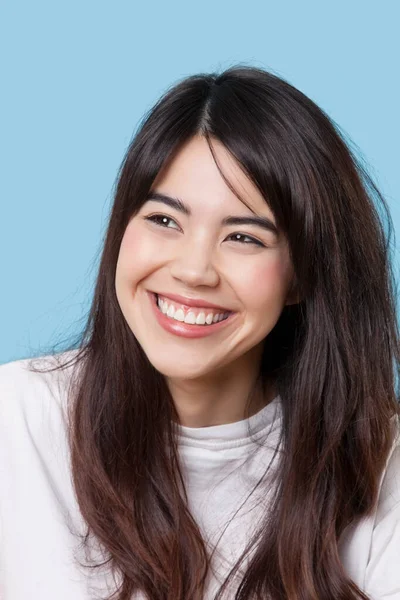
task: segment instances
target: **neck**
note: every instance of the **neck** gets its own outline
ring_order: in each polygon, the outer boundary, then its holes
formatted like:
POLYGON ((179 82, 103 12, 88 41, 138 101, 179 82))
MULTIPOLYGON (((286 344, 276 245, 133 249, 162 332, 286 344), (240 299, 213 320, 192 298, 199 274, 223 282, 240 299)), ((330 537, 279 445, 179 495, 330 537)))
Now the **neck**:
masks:
POLYGON ((276 395, 275 388, 271 382, 264 391, 258 376, 259 370, 259 360, 255 361, 253 355, 242 362, 229 365, 215 372, 196 379, 168 379, 168 385, 176 407, 181 425, 195 428, 226 424, 236 422, 254 414, 272 401, 276 395), (250 411, 246 413, 246 405, 250 404, 250 411))

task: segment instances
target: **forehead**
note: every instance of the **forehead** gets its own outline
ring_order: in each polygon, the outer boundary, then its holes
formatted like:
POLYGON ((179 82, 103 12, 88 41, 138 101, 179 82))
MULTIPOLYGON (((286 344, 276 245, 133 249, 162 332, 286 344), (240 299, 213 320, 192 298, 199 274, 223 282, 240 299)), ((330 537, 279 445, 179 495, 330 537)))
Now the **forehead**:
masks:
POLYGON ((197 204, 201 205, 204 211, 208 205, 214 209, 220 208, 226 210, 249 214, 253 211, 257 214, 273 217, 272 213, 260 192, 246 175, 237 161, 218 140, 211 139, 215 160, 204 136, 195 136, 183 145, 179 149, 159 173, 151 189, 181 197, 184 201, 191 204, 194 210, 197 204), (246 206, 229 187, 224 178, 228 180, 231 186, 251 209, 246 206), (224 176, 222 176, 215 161, 216 160, 224 176))

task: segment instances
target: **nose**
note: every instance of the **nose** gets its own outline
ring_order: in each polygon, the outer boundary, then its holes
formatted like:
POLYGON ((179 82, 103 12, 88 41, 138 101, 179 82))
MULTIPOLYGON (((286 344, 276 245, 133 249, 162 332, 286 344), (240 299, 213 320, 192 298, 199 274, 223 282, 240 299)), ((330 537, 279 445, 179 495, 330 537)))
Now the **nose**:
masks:
POLYGON ((207 286, 214 287, 219 284, 219 275, 212 261, 212 253, 211 249, 205 247, 205 244, 200 243, 196 244, 194 242, 181 246, 179 253, 171 263, 170 270, 172 277, 182 282, 189 287, 207 286))

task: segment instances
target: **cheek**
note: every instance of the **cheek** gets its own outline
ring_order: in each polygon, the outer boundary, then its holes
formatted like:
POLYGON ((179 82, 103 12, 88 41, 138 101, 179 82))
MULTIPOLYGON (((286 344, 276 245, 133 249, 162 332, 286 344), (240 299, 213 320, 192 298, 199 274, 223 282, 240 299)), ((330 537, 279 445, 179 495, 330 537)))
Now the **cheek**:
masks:
POLYGON ((121 243, 117 265, 117 280, 125 280, 129 282, 138 281, 143 277, 157 264, 158 256, 154 249, 154 244, 151 244, 148 236, 138 228, 132 224, 127 227, 121 243))
POLYGON ((262 310, 268 307, 272 308, 275 306, 280 308, 284 302, 290 272, 288 263, 280 256, 271 255, 268 260, 249 266, 245 269, 241 270, 240 277, 237 281, 237 292, 247 310, 252 311, 262 310))

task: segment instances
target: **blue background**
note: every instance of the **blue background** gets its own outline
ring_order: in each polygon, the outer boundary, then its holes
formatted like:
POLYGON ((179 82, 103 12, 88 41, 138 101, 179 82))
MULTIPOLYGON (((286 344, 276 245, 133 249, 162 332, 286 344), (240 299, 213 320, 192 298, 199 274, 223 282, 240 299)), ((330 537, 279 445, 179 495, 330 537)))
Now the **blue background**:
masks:
MULTIPOLYGON (((0 363, 45 352, 54 344, 77 334, 84 322, 90 301, 117 170, 139 121, 166 88, 184 76, 203 71, 221 70, 239 62, 267 68, 287 79, 321 106, 353 140, 370 166, 370 171, 390 204, 397 237, 400 225, 399 130, 399 3, 395 1, 293 1, 235 2, 224 0, 189 2, 130 2, 14 0, 0 7, 1 104, 0 253, 1 284, 0 315, 0 363)), ((398 241, 393 258, 398 270, 398 241)))

